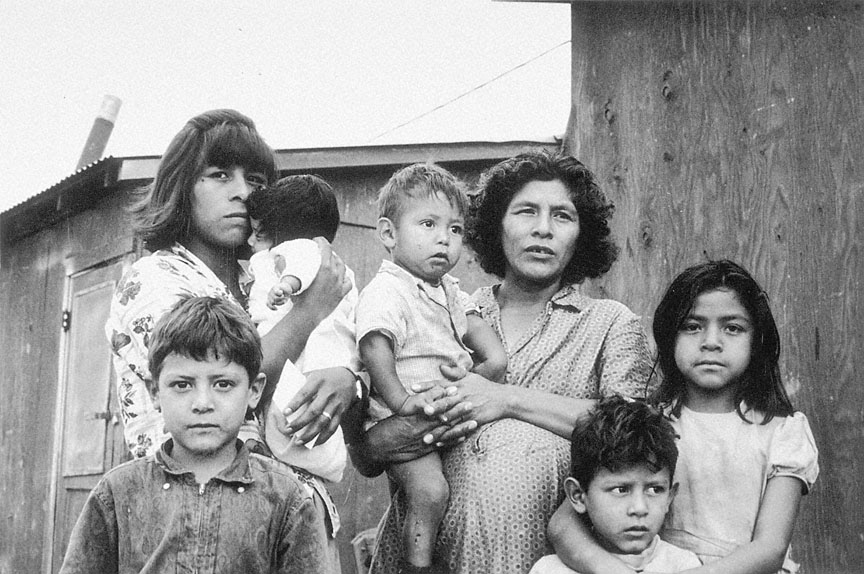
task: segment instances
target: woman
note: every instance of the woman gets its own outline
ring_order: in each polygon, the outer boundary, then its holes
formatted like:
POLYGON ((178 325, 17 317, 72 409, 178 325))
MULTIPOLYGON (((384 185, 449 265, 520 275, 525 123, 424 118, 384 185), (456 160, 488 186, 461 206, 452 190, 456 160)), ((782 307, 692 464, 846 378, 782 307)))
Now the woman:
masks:
MULTIPOLYGON (((596 184, 591 173, 571 156, 530 151, 500 163, 483 174, 470 241, 483 270, 502 278, 501 284, 480 289, 472 296, 485 320, 495 329, 508 352, 509 362, 505 385, 495 384, 472 374, 452 382, 449 396, 441 401, 442 409, 453 405, 458 427, 443 434, 433 421, 387 419, 370 430, 362 452, 381 464, 411 456, 435 443, 465 434, 474 420, 481 428, 442 454, 452 497, 439 534, 436 550, 440 561, 449 572, 528 572, 533 563, 547 552, 545 527, 559 503, 569 464, 569 438, 577 418, 587 411, 597 398, 614 393, 645 396, 651 365, 646 336, 638 317, 617 301, 592 299, 580 293, 577 284, 607 272, 618 255, 607 222, 613 209, 596 184), (413 442, 419 434, 426 442, 413 442)), ((397 572, 402 552, 398 544, 402 502, 397 491, 381 529, 373 563, 373 572, 397 572)))
MULTIPOLYGON (((249 118, 233 110, 213 110, 192 118, 174 138, 160 161, 155 180, 133 209, 135 231, 152 253, 136 261, 119 281, 105 330, 112 345, 126 444, 135 458, 154 453, 165 439, 161 414, 154 407, 143 381, 150 376, 147 367, 147 342, 155 322, 183 296, 218 296, 245 307, 245 293, 241 287, 242 271, 238 261, 251 230, 244 201, 252 189, 276 179, 275 157, 249 118)), ((313 328, 334 309, 347 290, 343 265, 322 239, 322 265, 315 280, 301 296, 295 298, 293 310, 262 339, 264 358, 262 368, 269 380, 261 405, 268 401, 286 359, 296 360, 313 328)), ((295 400, 295 410, 305 403, 307 409, 294 423, 298 438, 326 440, 337 429, 343 413, 356 401, 355 375, 344 369, 317 371, 295 400)), ((253 419, 240 436, 259 446, 260 435, 253 419)), ((312 479, 311 484, 320 495, 319 506, 330 499, 323 487, 312 479)))

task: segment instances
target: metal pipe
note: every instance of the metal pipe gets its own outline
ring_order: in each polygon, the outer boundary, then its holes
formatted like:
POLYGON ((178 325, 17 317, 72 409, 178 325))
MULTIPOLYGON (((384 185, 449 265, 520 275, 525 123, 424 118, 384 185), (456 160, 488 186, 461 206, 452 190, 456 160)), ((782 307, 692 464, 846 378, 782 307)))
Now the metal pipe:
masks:
POLYGON ((95 119, 89 135, 75 170, 77 171, 101 159, 114 126, 122 101, 117 97, 110 95, 105 95, 99 113, 95 119))

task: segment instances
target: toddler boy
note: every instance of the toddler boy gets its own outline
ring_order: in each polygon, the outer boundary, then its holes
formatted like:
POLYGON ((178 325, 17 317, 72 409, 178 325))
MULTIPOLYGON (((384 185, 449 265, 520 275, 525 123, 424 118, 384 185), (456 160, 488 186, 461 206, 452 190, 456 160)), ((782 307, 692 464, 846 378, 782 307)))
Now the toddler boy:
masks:
MULTIPOLYGON (((677 489, 673 476, 678 456, 673 427, 660 412, 641 401, 614 396, 601 400, 586 417, 578 421, 572 435, 571 458, 571 476, 566 479, 564 485, 567 498, 575 510, 591 529, 599 544, 626 563, 636 572, 672 573, 702 565, 695 554, 662 541, 658 535, 677 489)), ((531 574, 574 574, 555 554, 540 559, 532 568, 531 574)))
POLYGON ((175 572, 184 571, 231 573, 318 572, 326 561, 320 539, 313 535, 316 513, 311 499, 286 465, 250 452, 237 436, 248 412, 256 407, 265 381, 259 370, 262 356, 259 336, 247 315, 238 306, 218 298, 196 297, 182 300, 158 321, 149 343, 149 367, 152 378, 146 382, 156 407, 161 410, 169 438, 155 454, 123 464, 107 472, 91 493, 73 531, 61 573, 175 572))
MULTIPOLYGON (((357 336, 361 357, 371 378, 372 390, 367 428, 395 413, 402 416, 433 413, 432 407, 411 391, 412 384, 442 380, 441 366, 446 365, 476 372, 493 381, 501 380, 506 369, 507 356, 493 329, 475 312, 469 312, 468 296, 458 288, 458 281, 447 274, 457 263, 461 253, 468 200, 461 183, 449 172, 433 164, 415 164, 397 171, 381 189, 378 199, 378 234, 392 260, 384 260, 377 274, 361 293, 357 308, 357 336)), ((404 552, 401 572, 444 572, 443 566, 433 564, 433 553, 438 528, 450 496, 438 452, 433 452, 414 460, 391 465, 387 473, 405 494, 406 512, 402 537, 404 552)))

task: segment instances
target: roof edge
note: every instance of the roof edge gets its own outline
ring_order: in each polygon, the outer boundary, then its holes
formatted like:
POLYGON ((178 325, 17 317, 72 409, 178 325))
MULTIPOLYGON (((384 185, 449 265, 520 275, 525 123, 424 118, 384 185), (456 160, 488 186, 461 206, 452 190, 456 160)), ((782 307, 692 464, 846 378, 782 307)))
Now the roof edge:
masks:
MULTIPOLYGON (((122 185, 129 186, 145 183, 155 177, 161 156, 141 156, 119 157, 108 156, 81 169, 52 186, 0 214, 0 235, 4 246, 90 207, 103 196, 106 188, 122 185)), ((530 147, 556 147, 560 145, 560 139, 552 137, 545 141, 531 140, 519 140, 500 142, 470 142, 436 143, 285 149, 275 151, 277 168, 281 172, 302 172, 314 170, 405 165, 420 162, 452 163, 506 159, 530 147)))
MULTIPOLYGON (((512 156, 529 147, 559 146, 561 141, 553 136, 546 140, 517 140, 501 142, 485 142, 481 141, 446 143, 402 144, 367 146, 344 146, 340 147, 280 149, 275 151, 277 169, 281 172, 299 172, 316 169, 335 169, 351 167, 366 167, 408 164, 427 161, 442 163, 502 159, 512 156)), ((117 181, 128 182, 148 180, 154 178, 161 156, 123 157, 117 181)))

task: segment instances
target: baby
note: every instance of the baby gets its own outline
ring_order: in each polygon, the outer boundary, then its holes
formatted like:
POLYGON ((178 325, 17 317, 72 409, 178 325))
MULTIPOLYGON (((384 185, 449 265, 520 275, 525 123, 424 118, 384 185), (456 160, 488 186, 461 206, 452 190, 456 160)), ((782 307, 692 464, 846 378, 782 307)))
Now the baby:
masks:
MULTIPOLYGON (((254 190, 246 201, 252 227, 249 243, 255 252, 249 261, 249 273, 255 278, 249 293, 249 312, 262 337, 291 309, 291 296, 299 294, 314 280, 321 262, 320 250, 313 237, 322 237, 332 243, 339 225, 340 217, 336 198, 331 186, 321 178, 311 175, 296 175, 283 178, 273 186, 254 190)), ((299 444, 287 430, 288 423, 299 415, 299 411, 288 417, 284 416, 286 405, 306 382, 304 374, 317 369, 343 367, 355 373, 360 370, 355 338, 354 311, 358 295, 353 273, 346 267, 346 276, 353 286, 331 315, 324 319, 310 334, 303 352, 295 363, 286 362, 266 415, 265 440, 276 458, 332 482, 340 481, 348 458, 342 431, 339 427, 327 442, 321 445, 311 441, 305 445, 299 444)))

